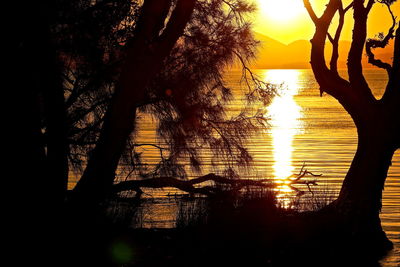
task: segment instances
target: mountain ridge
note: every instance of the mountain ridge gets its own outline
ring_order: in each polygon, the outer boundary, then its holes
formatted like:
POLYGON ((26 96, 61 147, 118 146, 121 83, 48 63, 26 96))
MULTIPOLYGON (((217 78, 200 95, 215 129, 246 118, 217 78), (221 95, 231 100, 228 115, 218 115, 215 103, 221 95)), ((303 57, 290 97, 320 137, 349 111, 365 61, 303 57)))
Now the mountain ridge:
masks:
MULTIPOLYGON (((311 68, 310 63, 311 43, 306 40, 296 40, 286 45, 272 38, 257 32, 254 32, 254 36, 260 43, 256 53, 256 57, 250 65, 252 68, 267 69, 290 69, 311 68)), ((343 40, 339 42, 339 51, 338 68, 347 68, 346 64, 348 51, 350 50, 351 42, 347 40, 343 40)), ((386 62, 391 62, 391 55, 388 51, 393 51, 393 43, 389 43, 388 47, 384 49, 379 49, 375 51, 375 56, 386 62)), ((328 40, 325 53, 325 57, 328 65, 329 63, 332 47, 328 40)), ((374 66, 368 63, 367 57, 363 55, 362 62, 364 68, 374 68, 374 66)))

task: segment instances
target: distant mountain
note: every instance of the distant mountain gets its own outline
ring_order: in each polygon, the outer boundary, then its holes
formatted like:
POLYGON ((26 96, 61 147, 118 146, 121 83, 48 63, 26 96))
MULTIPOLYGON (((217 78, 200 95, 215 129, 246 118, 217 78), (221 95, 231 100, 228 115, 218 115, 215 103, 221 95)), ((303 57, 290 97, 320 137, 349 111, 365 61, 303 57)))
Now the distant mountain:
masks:
MULTIPOLYGON (((257 57, 252 64, 253 68, 276 68, 289 69, 291 68, 295 69, 310 68, 309 60, 310 62, 311 42, 304 40, 298 40, 286 45, 265 35, 259 33, 255 33, 255 38, 260 41, 260 45, 258 49, 257 57)), ((346 62, 348 53, 351 45, 350 41, 340 41, 339 46, 339 51, 338 68, 346 68, 346 62)), ((391 62, 391 55, 388 51, 393 51, 393 45, 391 42, 388 48, 375 51, 376 57, 381 59, 386 62, 391 62)), ((332 47, 328 40, 327 42, 326 53, 326 59, 328 65, 329 63, 332 47)), ((367 57, 363 56, 363 64, 365 68, 372 68, 373 66, 367 62, 367 57)))

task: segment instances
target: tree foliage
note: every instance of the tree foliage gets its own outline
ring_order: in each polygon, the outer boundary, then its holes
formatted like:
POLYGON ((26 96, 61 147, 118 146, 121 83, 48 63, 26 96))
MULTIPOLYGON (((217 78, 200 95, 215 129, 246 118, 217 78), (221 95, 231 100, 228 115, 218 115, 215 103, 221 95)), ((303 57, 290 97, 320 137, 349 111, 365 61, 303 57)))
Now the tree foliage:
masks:
MULTIPOLYGON (((254 110, 244 110, 233 117, 226 114, 226 105, 232 98, 231 89, 227 87, 223 78, 224 70, 239 57, 243 64, 253 57, 257 43, 252 36, 251 25, 247 19, 247 15, 254 11, 254 6, 240 0, 201 0, 196 2, 194 13, 184 32, 165 61, 162 70, 147 89, 145 100, 139 107, 141 112, 149 114, 157 125, 158 143, 147 144, 160 150, 160 162, 153 168, 147 168, 141 156, 139 147, 144 145, 136 142, 136 135, 132 134, 121 161, 121 166, 126 166, 125 171, 144 177, 166 175, 177 177, 186 177, 186 171, 178 161, 186 160, 194 171, 200 171, 202 163, 199 154, 204 148, 211 149, 215 162, 224 162, 226 167, 225 175, 234 177, 238 166, 248 166, 252 159, 245 146, 245 141, 264 119, 254 110)), ((59 0, 56 15, 52 28, 60 59, 63 63, 63 77, 66 102, 70 167, 80 173, 84 167, 91 151, 96 145, 104 117, 117 83, 122 63, 126 56, 126 50, 131 40, 135 38, 136 23, 141 10, 141 1, 90 0, 65 1, 59 0)), ((247 83, 249 95, 264 99, 272 88, 249 77, 247 83)))

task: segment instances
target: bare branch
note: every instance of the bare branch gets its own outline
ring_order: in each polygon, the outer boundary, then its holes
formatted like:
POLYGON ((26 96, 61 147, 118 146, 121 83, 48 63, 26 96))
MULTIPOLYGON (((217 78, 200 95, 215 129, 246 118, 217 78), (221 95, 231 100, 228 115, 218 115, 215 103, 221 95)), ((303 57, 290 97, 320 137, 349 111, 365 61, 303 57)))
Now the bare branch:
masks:
MULTIPOLYGON (((311 41, 312 46, 311 53, 311 65, 320 88, 321 96, 324 91, 328 93, 340 101, 345 103, 350 93, 348 89, 349 83, 333 71, 329 70, 326 65, 324 54, 325 43, 329 26, 337 10, 339 9, 341 2, 340 0, 330 0, 322 16, 315 25, 316 29, 315 33, 311 41)), ((310 7, 309 1, 303 0, 306 7, 310 7)))
POLYGON ((310 17, 314 23, 314 24, 318 24, 319 20, 320 20, 316 15, 314 9, 313 9, 309 0, 304 0, 303 2, 306 9, 310 17))
POLYGON ((367 41, 366 46, 366 51, 368 58, 368 63, 369 63, 377 67, 384 69, 389 73, 392 67, 389 63, 386 63, 379 59, 376 59, 374 53, 373 55, 372 49, 380 47, 380 48, 384 48, 386 45, 387 44, 382 44, 380 43, 384 41, 382 40, 371 39, 367 41))
POLYGON ((353 6, 353 3, 349 4, 344 10, 341 1, 338 9, 339 13, 339 21, 338 26, 336 30, 335 36, 336 37, 332 38, 329 33, 328 34, 328 38, 330 39, 333 48, 331 57, 330 66, 331 71, 336 72, 334 73, 338 74, 337 69, 337 61, 339 57, 339 53, 338 49, 339 45, 339 41, 344 24, 344 20, 346 12, 353 6))
POLYGON ((400 27, 397 27, 394 43, 393 60, 392 67, 390 71, 389 72, 389 80, 384 94, 382 98, 383 101, 391 102, 391 104, 394 109, 394 110, 398 111, 398 100, 400 97, 400 27))
POLYGON ((346 8, 345 7, 343 11, 344 11, 345 14, 349 9, 353 7, 354 3, 353 1, 352 3, 350 3, 346 8))
POLYGON ((353 19, 354 17, 354 25, 353 30, 352 41, 347 61, 349 80, 352 85, 352 90, 360 96, 367 100, 374 101, 375 99, 362 72, 362 57, 367 31, 367 22, 368 14, 375 0, 370 0, 368 3, 367 8, 364 7, 364 0, 354 0, 353 8, 354 10, 353 19))
POLYGON ((380 38, 374 39, 368 39, 366 43, 366 51, 368 58, 368 62, 373 65, 386 70, 389 74, 392 67, 389 63, 386 63, 380 60, 375 58, 375 55, 374 55, 372 50, 376 48, 385 48, 389 42, 389 40, 393 39, 394 37, 394 29, 396 25, 396 18, 393 13, 391 9, 389 4, 386 2, 379 2, 386 5, 391 16, 392 20, 392 25, 388 31, 387 35, 383 37, 384 36, 380 36, 380 38))
POLYGON ((328 31, 327 36, 328 38, 331 43, 334 44, 334 39, 328 31))
POLYGON ((371 9, 375 1, 376 0, 369 0, 365 9, 366 9, 366 10, 368 13, 371 9))

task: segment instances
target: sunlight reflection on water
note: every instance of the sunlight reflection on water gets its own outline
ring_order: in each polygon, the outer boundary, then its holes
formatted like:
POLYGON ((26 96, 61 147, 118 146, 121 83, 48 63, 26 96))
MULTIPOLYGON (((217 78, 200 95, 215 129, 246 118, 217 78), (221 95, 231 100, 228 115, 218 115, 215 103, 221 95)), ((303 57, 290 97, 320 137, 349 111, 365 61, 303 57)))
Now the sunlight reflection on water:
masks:
POLYGON ((298 83, 300 74, 298 70, 281 70, 275 69, 273 70, 266 70, 263 74, 264 81, 270 83, 278 85, 278 95, 274 97, 271 103, 266 109, 265 117, 269 119, 271 128, 269 130, 272 137, 273 159, 274 159, 273 172, 273 176, 278 185, 277 188, 278 193, 277 197, 281 200, 283 206, 288 206, 289 202, 288 193, 292 193, 292 189, 286 184, 288 177, 294 173, 295 169, 292 163, 293 146, 293 142, 295 135, 300 134, 303 127, 300 118, 303 116, 301 107, 295 101, 294 96, 298 94, 299 88, 298 83))
MULTIPOLYGON (((241 177, 250 179, 261 178, 272 178, 281 183, 277 188, 280 204, 285 207, 289 205, 295 193, 287 184, 287 177, 298 172, 305 162, 310 171, 323 174, 318 180, 318 185, 313 190, 315 196, 323 198, 327 196, 336 196, 353 158, 357 145, 357 133, 350 116, 346 113, 338 102, 328 95, 319 96, 319 87, 315 80, 311 70, 254 70, 255 74, 267 81, 276 84, 282 84, 279 93, 265 109, 265 117, 269 119, 270 127, 259 134, 254 136, 249 144, 249 150, 254 159, 253 168, 250 173, 241 173, 241 177)), ((400 258, 400 149, 394 156, 383 194, 383 204, 381 218, 383 227, 389 238, 395 243, 395 249, 381 262, 382 266, 397 266, 400 258)), ((145 212, 143 227, 174 227, 177 204, 174 194, 177 190, 170 188, 163 190, 154 190, 151 194, 156 200, 150 204, 145 212)), ((375 94, 382 95, 387 78, 386 71, 365 70, 365 75, 375 94)), ((156 139, 154 121, 143 116, 141 119, 143 123, 138 134, 138 143, 152 143, 156 139)), ((240 83, 241 71, 232 71, 226 74, 226 84, 233 90, 233 95, 238 96, 243 93, 240 83)), ((150 165, 159 161, 159 150, 149 147, 143 154, 150 165)), ((228 112, 238 112, 243 105, 243 101, 239 97, 228 105, 228 112)), ((211 153, 205 151, 203 160, 204 166, 204 174, 210 172, 211 153)), ((305 202, 311 194, 307 194, 301 197, 305 202)), ((70 187, 74 186, 75 180, 71 178, 70 187)), ((189 174, 191 178, 199 175, 189 174)))

